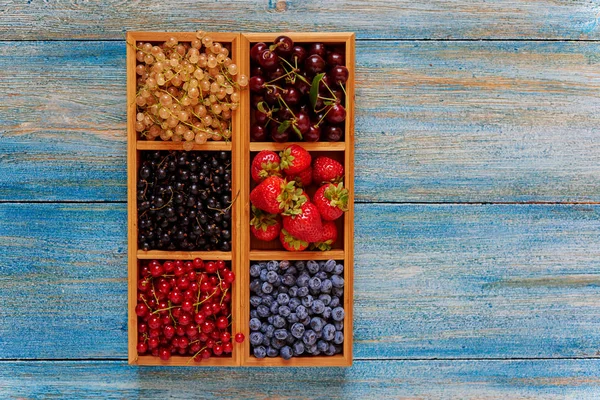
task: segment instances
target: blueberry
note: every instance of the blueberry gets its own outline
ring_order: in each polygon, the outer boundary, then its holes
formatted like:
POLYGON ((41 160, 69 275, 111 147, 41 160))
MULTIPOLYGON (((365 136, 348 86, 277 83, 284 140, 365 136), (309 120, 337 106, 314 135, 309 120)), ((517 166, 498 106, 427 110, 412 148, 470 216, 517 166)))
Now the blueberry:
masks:
POLYGON ((289 268, 290 264, 290 262, 286 260, 284 260, 279 262, 279 269, 282 270, 287 270, 289 268))
POLYGON ((280 305, 286 305, 289 303, 290 299, 289 295, 284 293, 280 293, 277 297, 277 301, 279 304, 280 305))
POLYGON ((339 354, 342 353, 343 349, 343 346, 339 345, 334 345, 334 348, 335 354, 339 354))
POLYGON ((264 305, 259 305, 257 308, 257 312, 260 318, 266 318, 270 315, 270 311, 268 307, 264 305))
POLYGON ((300 323, 301 323, 305 326, 309 326, 311 321, 311 317, 309 316, 306 317, 306 318, 300 321, 300 323))
POLYGON ((261 281, 267 281, 267 277, 268 271, 265 269, 261 270, 261 271, 259 276, 261 281))
POLYGON ((289 316, 291 312, 289 307, 287 306, 280 306, 278 309, 278 313, 283 317, 287 317, 289 316))
POLYGON ((315 278, 316 277, 322 280, 327 279, 329 275, 326 272, 322 271, 321 271, 316 274, 315 273, 315 278))
POLYGON ((268 328, 270 325, 266 322, 262 322, 260 329, 260 330, 262 333, 266 333, 268 328))
POLYGON ((344 326, 344 325, 343 321, 335 321, 334 324, 336 330, 338 331, 342 331, 344 326))
POLYGON ((318 352, 316 342, 315 344, 309 345, 305 345, 305 352, 312 355, 316 355, 317 354, 314 354, 318 352))
POLYGON ((327 341, 332 341, 334 338, 336 330, 334 325, 330 324, 328 324, 323 327, 322 334, 323 339, 327 341))
POLYGON ((276 357, 279 355, 279 351, 276 349, 270 346, 268 346, 266 350, 266 355, 269 357, 276 357))
POLYGON ((269 325, 268 323, 267 327, 263 333, 264 333, 266 337, 271 338, 274 336, 275 327, 273 325, 269 325))
POLYGON ((250 324, 250 329, 253 331, 258 331, 261 327, 261 321, 257 318, 252 318, 250 321, 249 326, 250 324))
POLYGON ((312 330, 309 330, 305 331, 303 336, 302 338, 304 343, 308 345, 310 345, 315 344, 317 340, 317 336, 315 332, 312 330))
POLYGON ((331 317, 332 308, 327 306, 326 306, 323 311, 322 314, 323 318, 328 319, 331 317))
POLYGON ((252 281, 250 285, 250 290, 255 293, 260 294, 262 293, 261 288, 262 283, 260 280, 256 280, 256 279, 252 281))
POLYGON ((289 288, 288 293, 291 297, 296 297, 298 293, 298 288, 297 286, 293 286, 289 288))
POLYGON ((267 264, 267 270, 270 271, 277 271, 279 268, 279 262, 275 261, 269 261, 267 264))
POLYGON ((286 273, 291 275, 295 277, 298 273, 298 271, 295 266, 290 266, 286 271, 286 273))
POLYGON ((265 358, 266 356, 266 351, 265 347, 261 346, 260 346, 253 348, 253 353, 256 358, 265 358))
POLYGON ((288 360, 293 357, 293 352, 291 348, 289 346, 285 346, 280 350, 280 354, 283 359, 288 360))
POLYGON ((319 271, 325 271, 325 261, 320 261, 318 262, 319 266, 319 271))
POLYGON ((331 302, 331 296, 327 294, 323 294, 319 295, 319 300, 321 300, 324 304, 325 306, 329 306, 331 302))
POLYGON ((329 260, 325 262, 324 267, 324 271, 330 273, 335 270, 336 262, 335 260, 329 260))
POLYGON ((305 331, 305 326, 300 323, 294 323, 291 327, 290 331, 291 331, 292 336, 299 339, 300 338, 302 338, 305 331))
POLYGON ((296 341, 293 345, 294 355, 297 356, 298 356, 304 353, 305 349, 304 343, 301 341, 296 341))
POLYGON ((272 284, 276 282, 277 280, 278 275, 274 270, 273 272, 272 270, 267 272, 266 277, 267 282, 271 283, 272 284))
POLYGON ((278 287, 277 288, 281 286, 282 284, 281 278, 282 277, 278 276, 275 278, 275 282, 272 283, 274 287, 278 287))
POLYGON ((272 293, 273 289, 273 285, 268 282, 264 282, 262 286, 262 291, 267 294, 268 294, 272 293))
POLYGON ((318 339, 321 339, 322 337, 322 330, 318 331, 315 331, 316 334, 318 339))
POLYGON ((322 340, 319 340, 317 343, 317 349, 321 352, 326 352, 329 348, 330 347, 328 343, 322 340))
POLYGON ((332 318, 336 321, 343 321, 345 314, 344 309, 341 307, 337 307, 332 310, 332 318))
POLYGON ((321 281, 319 278, 315 277, 314 277, 310 279, 308 284, 310 289, 316 291, 320 290, 321 286, 321 281))
POLYGON ((339 297, 332 297, 331 301, 329 305, 329 306, 334 308, 338 306, 340 304, 340 300, 339 297))
POLYGON ((276 349, 281 349, 286 344, 285 341, 274 338, 272 339, 271 340, 271 346, 275 348, 276 349))
POLYGON ((269 346, 270 342, 270 338, 265 335, 264 337, 263 335, 262 345, 267 346, 269 346))
POLYGON ((275 315, 273 318, 273 326, 275 326, 277 328, 283 328, 286 324, 286 320, 282 317, 279 315, 275 315))
POLYGON ((336 264, 336 265, 333 272, 334 274, 341 275, 343 273, 344 269, 343 265, 341 264, 336 264))
POLYGON ((288 305, 289 308, 293 311, 295 311, 297 307, 301 304, 301 300, 300 300, 296 297, 292 297, 289 302, 288 305))
POLYGON ((299 321, 299 318, 298 318, 296 313, 290 313, 290 314, 287 318, 288 322, 291 323, 295 323, 299 321))
POLYGON ((302 273, 296 280, 296 285, 299 287, 307 287, 310 279, 310 277, 308 274, 302 273))
POLYGON ((267 319, 268 324, 272 324, 273 322, 273 315, 270 315, 267 319))
POLYGON ((306 309, 303 305, 299 305, 296 309, 296 314, 299 319, 302 320, 308 317, 308 313, 306 309))
POLYGON ((256 264, 252 264, 250 268, 250 276, 254 278, 259 277, 260 275, 261 269, 260 265, 256 264))
POLYGON ((258 318, 258 314, 256 310, 254 309, 250 311, 250 318, 258 318))
POLYGON ((320 314, 322 313, 325 307, 325 306, 321 300, 315 300, 312 305, 310 309, 314 312, 312 313, 320 314))
POLYGON ((334 345, 332 344, 326 344, 327 347, 328 348, 323 351, 326 355, 330 356, 335 354, 336 353, 336 349, 334 345))
POLYGON ((273 296, 269 295, 263 295, 263 297, 261 299, 261 303, 266 306, 269 307, 272 305, 273 301, 274 301, 273 296))
POLYGON ((252 295, 250 298, 250 303, 252 307, 257 307, 260 303, 261 305, 261 297, 252 295))
POLYGON ((278 291, 279 293, 283 293, 287 294, 289 290, 289 288, 287 286, 281 285, 279 286, 278 287, 278 291))
POLYGON ((338 288, 334 287, 332 290, 331 294, 334 296, 338 297, 342 297, 344 292, 344 289, 342 288, 338 288))
POLYGON ((252 332, 249 337, 250 339, 250 343, 255 346, 256 346, 262 343, 264 336, 262 333, 258 332, 252 332))
POLYGON ((303 306, 308 308, 312 307, 314 300, 313 302, 313 297, 310 295, 306 295, 306 296, 302 298, 302 304, 303 306))
POLYGON ((306 263, 306 267, 310 274, 316 274, 318 271, 319 273, 319 268, 320 268, 318 263, 314 261, 309 261, 306 263))
POLYGON ((271 304, 270 311, 272 314, 276 314, 278 313, 279 305, 277 302, 274 302, 271 304))
POLYGON ((344 286, 344 279, 338 275, 332 275, 331 278, 332 284, 334 288, 343 288, 344 286))
POLYGON ((301 272, 304 271, 304 270, 306 266, 304 262, 305 261, 297 261, 295 264, 295 268, 296 266, 297 270, 301 272))
POLYGON ((285 340, 288 345, 289 345, 293 344, 296 339, 297 338, 295 338, 290 334, 288 334, 287 338, 285 340))
POLYGON ((313 317, 310 324, 311 328, 315 331, 321 331, 323 328, 325 324, 325 322, 322 318, 318 317, 313 317))
POLYGON ((336 344, 340 344, 343 343, 344 339, 344 337, 343 332, 340 331, 336 331, 333 342, 336 344))
POLYGON ((296 283, 296 279, 293 275, 289 274, 285 274, 282 279, 282 283, 285 285, 290 286, 292 286, 296 283))
POLYGON ((278 329, 274 331, 274 337, 280 340, 286 340, 289 335, 287 330, 285 329, 278 329))
POLYGON ((299 297, 303 297, 307 296, 309 292, 308 287, 300 287, 299 289, 298 287, 297 296, 299 297))

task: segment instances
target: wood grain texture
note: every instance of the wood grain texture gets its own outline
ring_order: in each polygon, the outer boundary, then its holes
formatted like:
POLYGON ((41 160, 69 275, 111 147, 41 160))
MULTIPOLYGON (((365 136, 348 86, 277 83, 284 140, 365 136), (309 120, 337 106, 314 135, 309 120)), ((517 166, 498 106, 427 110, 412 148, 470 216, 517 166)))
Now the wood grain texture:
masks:
POLYGON ((122 39, 127 30, 192 31, 199 29, 210 31, 251 32, 289 31, 356 31, 359 38, 510 38, 569 39, 598 39, 598 4, 593 1, 561 1, 541 0, 525 2, 514 0, 501 0, 492 2, 454 1, 433 0, 417 3, 406 0, 392 1, 376 0, 365 2, 358 0, 345 1, 293 0, 229 0, 216 2, 178 1, 166 0, 148 6, 145 2, 135 1, 120 2, 115 0, 104 2, 31 2, 0 1, 0 31, 4 40, 77 39, 122 39))
MULTIPOLYGON (((600 164, 596 161, 600 150, 600 97, 600 43, 565 42, 362 42, 357 43, 355 189, 357 202, 457 202, 600 201, 600 164)), ((7 94, 0 108, 0 200, 126 200, 125 116, 125 42, 40 42, 14 43, 0 42, 0 91, 7 94)))
POLYGON ((123 362, 54 362, 51 368, 45 362, 0 362, 0 395, 4 398, 19 398, 36 399, 54 397, 83 399, 88 398, 116 399, 131 398, 157 399, 176 398, 231 399, 271 399, 275 398, 298 399, 478 399, 590 399, 600 397, 600 362, 596 360, 467 361, 356 361, 352 369, 330 368, 325 369, 305 368, 270 369, 266 368, 239 368, 226 370, 215 368, 141 368, 129 367, 123 362))
MULTIPOLYGON (((597 300, 600 293, 600 206, 532 205, 375 205, 357 204, 355 226, 354 359, 432 358, 597 357, 600 343, 600 305, 597 300)), ((0 248, 9 249, 0 254, 0 346, 0 358, 125 358, 127 351, 126 276, 126 204, 1 204, 0 209, 0 248)))

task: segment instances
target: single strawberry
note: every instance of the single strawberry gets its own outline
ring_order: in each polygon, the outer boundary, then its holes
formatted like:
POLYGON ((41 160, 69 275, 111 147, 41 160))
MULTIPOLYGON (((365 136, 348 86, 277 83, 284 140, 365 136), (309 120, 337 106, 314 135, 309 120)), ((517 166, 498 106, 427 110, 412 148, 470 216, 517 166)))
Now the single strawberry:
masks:
POLYGON ((255 207, 264 211, 270 214, 279 214, 286 211, 290 214, 299 213, 300 211, 299 207, 307 201, 307 197, 303 195, 303 191, 295 186, 295 181, 288 182, 280 177, 274 176, 270 176, 253 189, 250 194, 250 201, 255 207))
POLYGON ((344 169, 342 165, 338 162, 328 157, 322 156, 316 158, 313 164, 313 182, 320 185, 327 182, 332 183, 337 183, 342 181, 344 176, 344 169))
POLYGON ((309 166, 308 168, 302 171, 297 174, 287 176, 287 179, 296 181, 297 185, 297 186, 305 188, 311 185, 313 172, 311 167, 309 166))
POLYGON ((342 216, 345 210, 347 212, 348 196, 348 190, 343 187, 343 182, 336 185, 329 183, 321 186, 316 192, 313 197, 313 202, 319 211, 323 220, 330 221, 334 220, 342 216))
POLYGON ((271 175, 280 176, 280 158, 275 152, 267 150, 263 150, 257 154, 254 158, 252 162, 251 169, 251 175, 253 180, 258 183, 262 181, 271 175))
POLYGON ((294 215, 290 212, 283 215, 283 227, 288 233, 294 237, 307 242, 315 242, 320 240, 322 235, 322 220, 317 208, 314 204, 307 202, 301 206, 299 214, 294 215))
POLYGON ((295 144, 285 148, 280 154, 281 159, 280 164, 280 169, 287 175, 292 175, 297 174, 302 171, 310 167, 312 159, 310 153, 300 146, 295 144))
POLYGON ((300 240, 293 237, 283 228, 280 233, 280 241, 285 250, 290 251, 304 251, 308 246, 308 242, 300 240))
POLYGON ((250 229, 253 235, 258 239, 262 241, 271 241, 275 239, 279 236, 281 229, 281 224, 276 214, 268 214, 252 205, 253 218, 250 222, 250 229))
POLYGON ((322 251, 326 251, 330 250, 335 243, 338 235, 337 228, 334 222, 328 221, 323 224, 323 228, 322 235, 321 239, 317 242, 313 243, 315 248, 322 251))

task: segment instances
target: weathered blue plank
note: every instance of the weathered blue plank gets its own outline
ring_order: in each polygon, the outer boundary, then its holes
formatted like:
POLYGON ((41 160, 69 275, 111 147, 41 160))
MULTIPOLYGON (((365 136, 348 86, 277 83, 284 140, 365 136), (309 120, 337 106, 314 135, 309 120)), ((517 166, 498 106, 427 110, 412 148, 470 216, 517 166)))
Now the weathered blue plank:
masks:
POLYGON ((172 398, 235 399, 270 399, 275 398, 298 399, 397 399, 401 398, 472 399, 522 398, 531 399, 590 399, 600 397, 600 360, 461 361, 402 361, 366 360, 357 362, 349 369, 337 368, 282 368, 278 369, 254 368, 219 369, 215 368, 169 368, 129 367, 123 362, 0 362, 0 395, 4 398, 18 398, 37 399, 52 397, 85 399, 90 398, 115 399, 131 398, 160 399, 172 398))
POLYGON ((467 0, 440 1, 434 0, 416 3, 408 0, 385 1, 335 0, 324 1, 316 0, 228 0, 215 2, 181 1, 164 0, 149 7, 142 7, 136 2, 120 2, 112 0, 101 2, 30 2, 8 1, 0 2, 0 30, 3 39, 17 40, 64 39, 121 39, 126 30, 193 31, 200 29, 211 31, 356 31, 359 38, 474 38, 598 39, 598 5, 593 1, 579 1, 558 2, 547 0, 528 2, 513 0, 498 0, 491 2, 475 2, 467 0))
MULTIPOLYGON (((600 44, 564 42, 391 42, 373 41, 357 43, 356 150, 356 197, 358 202, 455 202, 600 201, 600 164, 596 161, 600 150, 600 97, 600 44)), ((6 94, 0 108, 0 200, 125 200, 125 44, 121 42, 43 42, 13 43, 0 43, 0 92, 6 94)))
MULTIPOLYGON (((357 359, 426 358, 585 357, 597 356, 600 342, 600 304, 597 300, 600 295, 600 206, 510 205, 465 206, 461 205, 360 205, 356 207, 355 317, 354 352, 357 359)), ((126 217, 125 204, 1 204, 0 209, 0 248, 5 249, 0 257, 0 358, 79 358, 126 357, 126 217)))

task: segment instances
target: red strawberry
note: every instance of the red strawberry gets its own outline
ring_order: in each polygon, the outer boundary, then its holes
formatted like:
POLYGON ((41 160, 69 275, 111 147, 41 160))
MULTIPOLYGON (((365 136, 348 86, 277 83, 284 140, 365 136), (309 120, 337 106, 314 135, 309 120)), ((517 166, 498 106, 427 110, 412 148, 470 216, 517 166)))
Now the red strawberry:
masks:
POLYGON ((347 211, 348 195, 348 190, 343 187, 343 183, 339 183, 337 186, 333 184, 329 183, 324 185, 323 185, 318 189, 313 197, 313 202, 319 211, 323 220, 330 221, 334 220, 342 216, 345 211, 347 211))
POLYGON ((328 157, 322 156, 316 158, 313 164, 313 181, 317 184, 321 184, 327 182, 333 183, 342 182, 344 174, 344 169, 342 165, 338 162, 328 157))
POLYGON ((286 175, 293 175, 298 173, 310 167, 311 161, 312 159, 310 153, 300 146, 295 144, 285 148, 280 154, 281 158, 280 165, 281 170, 285 172, 286 175))
POLYGON ((278 219, 276 214, 268 214, 257 208, 252 205, 252 211, 254 216, 250 222, 252 234, 258 239, 264 241, 270 241, 275 239, 279 236, 281 229, 281 224, 278 219))
POLYGON ((290 182, 276 176, 270 176, 253 189, 250 195, 250 201, 255 207, 264 211, 270 214, 277 214, 288 211, 292 212, 307 200, 300 188, 296 188, 294 181, 290 182))
POLYGON ((312 183, 312 178, 313 172, 311 167, 309 166, 308 168, 302 171, 297 174, 292 175, 288 175, 287 178, 289 180, 295 180, 297 184, 297 186, 306 188, 308 186, 312 183))
POLYGON ((252 161, 251 170, 252 179, 258 183, 262 181, 271 175, 280 176, 280 158, 274 151, 263 150, 256 155, 252 161))
POLYGON ((308 243, 304 241, 295 238, 288 234, 288 232, 283 228, 280 233, 280 241, 286 251, 303 251, 308 247, 308 243))
POLYGON ((336 226, 334 222, 330 221, 323 224, 323 233, 321 239, 317 242, 314 243, 314 247, 322 251, 326 251, 331 250, 332 246, 336 242, 338 234, 336 226))
POLYGON ((307 242, 315 242, 320 240, 322 235, 322 224, 321 217, 316 206, 312 203, 306 202, 301 206, 300 210, 292 210, 283 216, 283 228, 288 231, 288 233, 294 237, 307 242))

